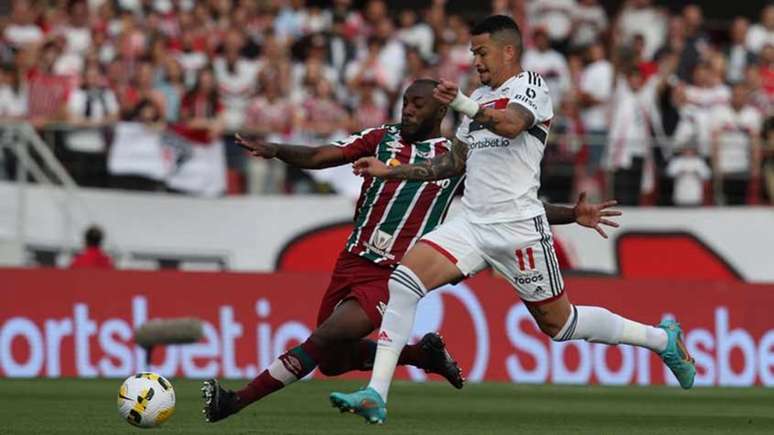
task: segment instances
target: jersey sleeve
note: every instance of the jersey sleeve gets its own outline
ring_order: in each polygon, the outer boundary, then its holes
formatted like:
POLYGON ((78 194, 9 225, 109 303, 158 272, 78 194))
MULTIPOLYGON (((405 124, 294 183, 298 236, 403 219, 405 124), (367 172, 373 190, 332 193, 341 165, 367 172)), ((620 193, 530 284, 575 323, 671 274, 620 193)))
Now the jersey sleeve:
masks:
POLYGON ((534 116, 533 124, 529 126, 530 128, 536 125, 550 120, 553 116, 553 107, 550 95, 545 81, 539 74, 529 71, 525 71, 518 76, 511 91, 508 104, 517 104, 530 112, 534 116))
POLYGON ((371 156, 375 156, 377 146, 385 135, 386 131, 384 127, 367 129, 352 135, 342 140, 332 143, 341 148, 347 162, 353 162, 359 158, 371 156))

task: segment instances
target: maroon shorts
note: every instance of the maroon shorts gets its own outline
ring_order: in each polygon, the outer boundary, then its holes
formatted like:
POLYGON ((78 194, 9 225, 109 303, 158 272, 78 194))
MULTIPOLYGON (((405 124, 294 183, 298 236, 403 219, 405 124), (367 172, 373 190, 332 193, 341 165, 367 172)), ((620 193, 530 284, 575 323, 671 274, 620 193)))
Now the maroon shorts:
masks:
POLYGON ((340 255, 335 266, 330 283, 322 299, 318 314, 317 322, 318 326, 328 318, 342 301, 352 298, 358 302, 370 319, 374 328, 379 328, 382 320, 382 313, 386 306, 389 297, 388 280, 393 270, 388 267, 381 266, 344 250, 340 255))

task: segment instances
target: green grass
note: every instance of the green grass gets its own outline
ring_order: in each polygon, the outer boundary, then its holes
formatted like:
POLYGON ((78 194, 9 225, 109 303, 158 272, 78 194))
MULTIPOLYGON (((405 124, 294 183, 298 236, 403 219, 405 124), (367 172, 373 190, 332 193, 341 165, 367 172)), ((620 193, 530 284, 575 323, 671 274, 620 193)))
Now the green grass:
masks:
MULTIPOLYGON (((442 383, 414 384, 397 382, 392 389, 388 423, 384 426, 366 426, 360 417, 340 414, 328 405, 327 394, 331 391, 350 391, 361 385, 359 381, 316 381, 300 383, 275 394, 218 424, 205 424, 200 412, 199 381, 173 380, 177 395, 177 412, 157 433, 164 434, 426 434, 443 435, 450 434, 577 433, 600 434, 774 433, 774 389, 697 389, 687 392, 672 388, 534 386, 487 383, 467 386, 460 392, 442 383)), ((141 432, 120 419, 116 411, 115 398, 120 380, 2 380, 0 384, 0 434, 116 434, 141 432)), ((240 382, 229 382, 227 386, 236 387, 240 382)))

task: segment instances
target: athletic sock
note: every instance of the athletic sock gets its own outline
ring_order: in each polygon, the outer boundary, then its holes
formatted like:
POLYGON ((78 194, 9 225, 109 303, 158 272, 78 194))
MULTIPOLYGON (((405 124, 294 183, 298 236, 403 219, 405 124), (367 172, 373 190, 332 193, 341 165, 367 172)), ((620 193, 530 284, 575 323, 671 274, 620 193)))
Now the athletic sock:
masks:
POLYGON ((552 338, 556 341, 563 341, 575 339, 584 339, 590 342, 594 342, 610 344, 626 344, 644 347, 660 354, 666 347, 668 338, 666 332, 662 329, 632 321, 601 307, 585 306, 573 306, 572 312, 562 329, 552 338))
MULTIPOLYGON (((377 347, 377 342, 368 339, 364 339, 357 343, 357 348, 355 352, 355 359, 352 363, 353 369, 364 371, 372 371, 377 347)), ((420 343, 416 343, 406 345, 401 352, 398 361, 398 365, 409 365, 423 369, 427 367, 428 363, 428 358, 420 343)))
POLYGON ((419 279, 411 270, 404 266, 398 266, 389 278, 389 302, 383 316, 381 329, 378 336, 378 342, 374 365, 369 386, 378 392, 386 403, 391 381, 402 350, 406 344, 412 331, 417 304, 419 300, 426 293, 426 289, 419 279))
POLYGON ((273 361, 266 370, 261 373, 242 389, 236 392, 243 407, 260 399, 271 393, 304 377, 314 370, 320 359, 320 351, 315 344, 308 340, 298 346, 291 349, 273 361))

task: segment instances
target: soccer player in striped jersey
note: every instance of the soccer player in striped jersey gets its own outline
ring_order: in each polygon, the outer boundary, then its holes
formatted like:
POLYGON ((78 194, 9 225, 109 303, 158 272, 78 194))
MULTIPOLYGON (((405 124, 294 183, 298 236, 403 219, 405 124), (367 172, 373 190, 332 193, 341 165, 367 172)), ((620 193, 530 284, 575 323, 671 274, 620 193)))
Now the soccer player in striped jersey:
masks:
MULTIPOLYGON (((208 380, 202 385, 206 421, 215 422, 237 412, 251 403, 304 377, 316 367, 325 375, 332 376, 355 370, 371 370, 377 343, 364 338, 380 325, 389 294, 388 281, 390 275, 405 253, 419 238, 439 225, 444 218, 455 191, 462 179, 462 174, 436 182, 397 180, 365 177, 354 217, 354 228, 336 264, 329 287, 324 295, 318 312, 317 327, 305 342, 281 355, 263 372, 241 390, 234 392, 223 389, 216 380, 208 380)), ((238 137, 238 142, 257 157, 278 159, 300 168, 317 169, 351 163, 367 155, 393 167, 426 163, 449 152, 451 142, 441 136, 440 125, 447 108, 432 97, 437 81, 422 79, 414 82, 404 93, 401 123, 366 130, 334 144, 312 147, 268 143, 238 137)), ((398 363, 412 365, 442 376, 457 388, 462 388, 464 380, 456 362, 450 357, 439 334, 429 332, 418 343, 404 347, 398 363)), ((611 203, 595 205, 582 201, 574 208, 546 205, 553 223, 575 222, 598 229, 601 217, 613 211, 605 210, 611 203)))
POLYGON ((508 16, 497 15, 489 17, 473 28, 471 43, 475 66, 482 84, 470 97, 462 94, 455 83, 442 81, 433 93, 436 99, 465 115, 459 127, 450 152, 426 162, 390 167, 373 158, 363 158, 354 164, 356 171, 370 178, 375 176, 394 181, 403 180, 430 181, 466 174, 462 212, 423 236, 405 255, 390 277, 388 305, 383 317, 371 379, 367 388, 350 394, 331 393, 331 402, 341 410, 354 412, 372 423, 383 423, 386 417, 386 400, 396 363, 412 329, 418 301, 428 292, 445 284, 461 280, 487 267, 494 268, 511 283, 543 332, 556 341, 582 339, 593 342, 642 346, 658 353, 684 388, 692 388, 696 367, 685 349, 679 324, 668 319, 656 327, 629 320, 600 307, 572 305, 569 301, 557 263, 547 217, 551 211, 537 197, 540 184, 540 165, 553 112, 550 95, 543 79, 537 73, 521 70, 522 41, 518 25, 508 16))

